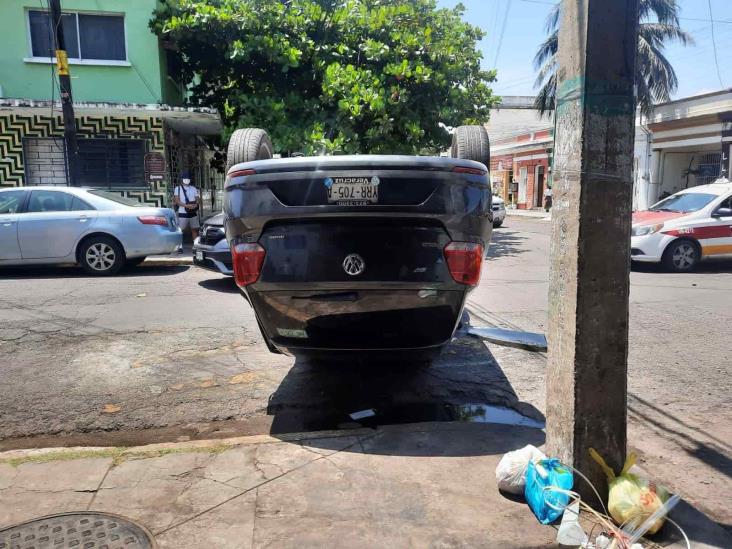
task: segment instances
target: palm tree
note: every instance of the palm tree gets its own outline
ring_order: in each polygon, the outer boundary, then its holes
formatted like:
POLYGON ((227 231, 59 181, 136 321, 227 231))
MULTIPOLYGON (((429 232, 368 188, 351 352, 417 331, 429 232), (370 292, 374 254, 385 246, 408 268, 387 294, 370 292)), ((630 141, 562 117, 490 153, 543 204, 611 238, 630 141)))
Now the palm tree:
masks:
MULTIPOLYGON (((649 114, 654 103, 668 101, 672 92, 676 90, 678 83, 675 71, 662 52, 667 41, 677 40, 684 45, 693 43, 693 37, 679 27, 678 9, 677 0, 640 0, 639 16, 640 22, 638 36, 636 78, 638 103, 643 114, 649 114)), ((539 71, 535 86, 541 88, 535 100, 535 107, 543 114, 555 107, 557 80, 556 71, 557 67, 558 29, 560 21, 560 3, 552 9, 547 19, 546 30, 549 36, 539 47, 534 59, 535 68, 539 71)))

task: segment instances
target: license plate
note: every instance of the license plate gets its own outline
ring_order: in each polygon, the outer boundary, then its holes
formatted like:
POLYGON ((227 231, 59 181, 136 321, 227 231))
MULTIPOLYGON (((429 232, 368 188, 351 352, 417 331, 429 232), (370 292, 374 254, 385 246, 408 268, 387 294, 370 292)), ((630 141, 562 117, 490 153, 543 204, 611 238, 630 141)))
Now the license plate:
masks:
POLYGON ((204 255, 202 251, 196 251, 195 256, 197 261, 203 261, 204 259, 204 255))
POLYGON ((334 178, 326 180, 326 184, 328 191, 328 202, 343 205, 351 205, 355 206, 373 204, 378 203, 379 180, 377 176, 369 178, 367 177, 354 177, 334 178))

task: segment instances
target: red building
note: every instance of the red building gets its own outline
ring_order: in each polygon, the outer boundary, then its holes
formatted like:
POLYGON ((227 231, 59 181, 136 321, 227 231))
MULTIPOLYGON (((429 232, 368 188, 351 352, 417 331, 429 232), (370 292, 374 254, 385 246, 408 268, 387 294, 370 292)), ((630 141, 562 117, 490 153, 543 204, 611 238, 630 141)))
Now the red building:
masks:
POLYGON ((544 193, 551 180, 551 161, 553 146, 553 131, 551 127, 504 137, 492 143, 491 176, 494 192, 505 200, 507 206, 522 209, 542 208, 544 201, 544 193))

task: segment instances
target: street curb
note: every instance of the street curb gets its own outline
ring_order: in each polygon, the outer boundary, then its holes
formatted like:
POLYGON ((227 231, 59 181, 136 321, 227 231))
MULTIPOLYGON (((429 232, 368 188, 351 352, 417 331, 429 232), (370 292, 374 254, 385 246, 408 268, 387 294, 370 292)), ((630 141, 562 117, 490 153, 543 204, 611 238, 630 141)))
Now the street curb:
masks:
POLYGON ((189 265, 193 265, 193 258, 188 256, 182 256, 180 257, 148 257, 143 263, 144 266, 168 266, 189 265))
POLYGON ((259 444, 265 444, 283 442, 297 442, 327 438, 335 438, 355 436, 374 435, 377 431, 367 428, 355 429, 289 433, 274 435, 255 435, 217 439, 211 439, 175 442, 157 443, 139 446, 122 447, 118 446, 86 446, 39 448, 11 450, 0 452, 0 464, 26 459, 53 460, 75 459, 80 452, 84 453, 86 457, 93 457, 94 453, 104 454, 117 450, 121 456, 175 450, 180 452, 202 450, 223 447, 232 447, 259 444))

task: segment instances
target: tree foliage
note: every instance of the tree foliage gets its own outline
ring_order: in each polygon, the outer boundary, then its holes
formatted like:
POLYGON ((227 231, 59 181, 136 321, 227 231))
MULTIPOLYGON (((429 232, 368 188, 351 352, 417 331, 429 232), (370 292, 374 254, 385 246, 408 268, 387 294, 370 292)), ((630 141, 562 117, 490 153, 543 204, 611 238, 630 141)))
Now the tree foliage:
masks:
MULTIPOLYGON (((638 36, 636 71, 637 100, 642 112, 648 115, 655 103, 668 101, 678 85, 676 73, 664 54, 664 45, 670 41, 677 41, 685 45, 693 42, 693 38, 679 27, 677 0, 640 0, 639 15, 640 20, 638 36)), ((548 36, 538 49, 534 59, 534 63, 538 72, 536 86, 540 87, 534 106, 543 113, 554 109, 556 99, 557 79, 556 74, 557 66, 558 34, 560 19, 560 3, 551 10, 547 19, 546 28, 548 36)))
POLYGON ((484 32, 462 20, 463 5, 452 9, 437 9, 435 0, 165 0, 155 14, 150 26, 164 41, 174 43, 184 81, 192 81, 191 103, 219 108, 229 132, 238 127, 262 127, 269 131, 277 152, 334 153, 402 153, 435 152, 450 143, 447 127, 488 121, 490 106, 497 102, 488 85, 495 79, 495 72, 480 70, 481 55, 477 46, 484 32))

